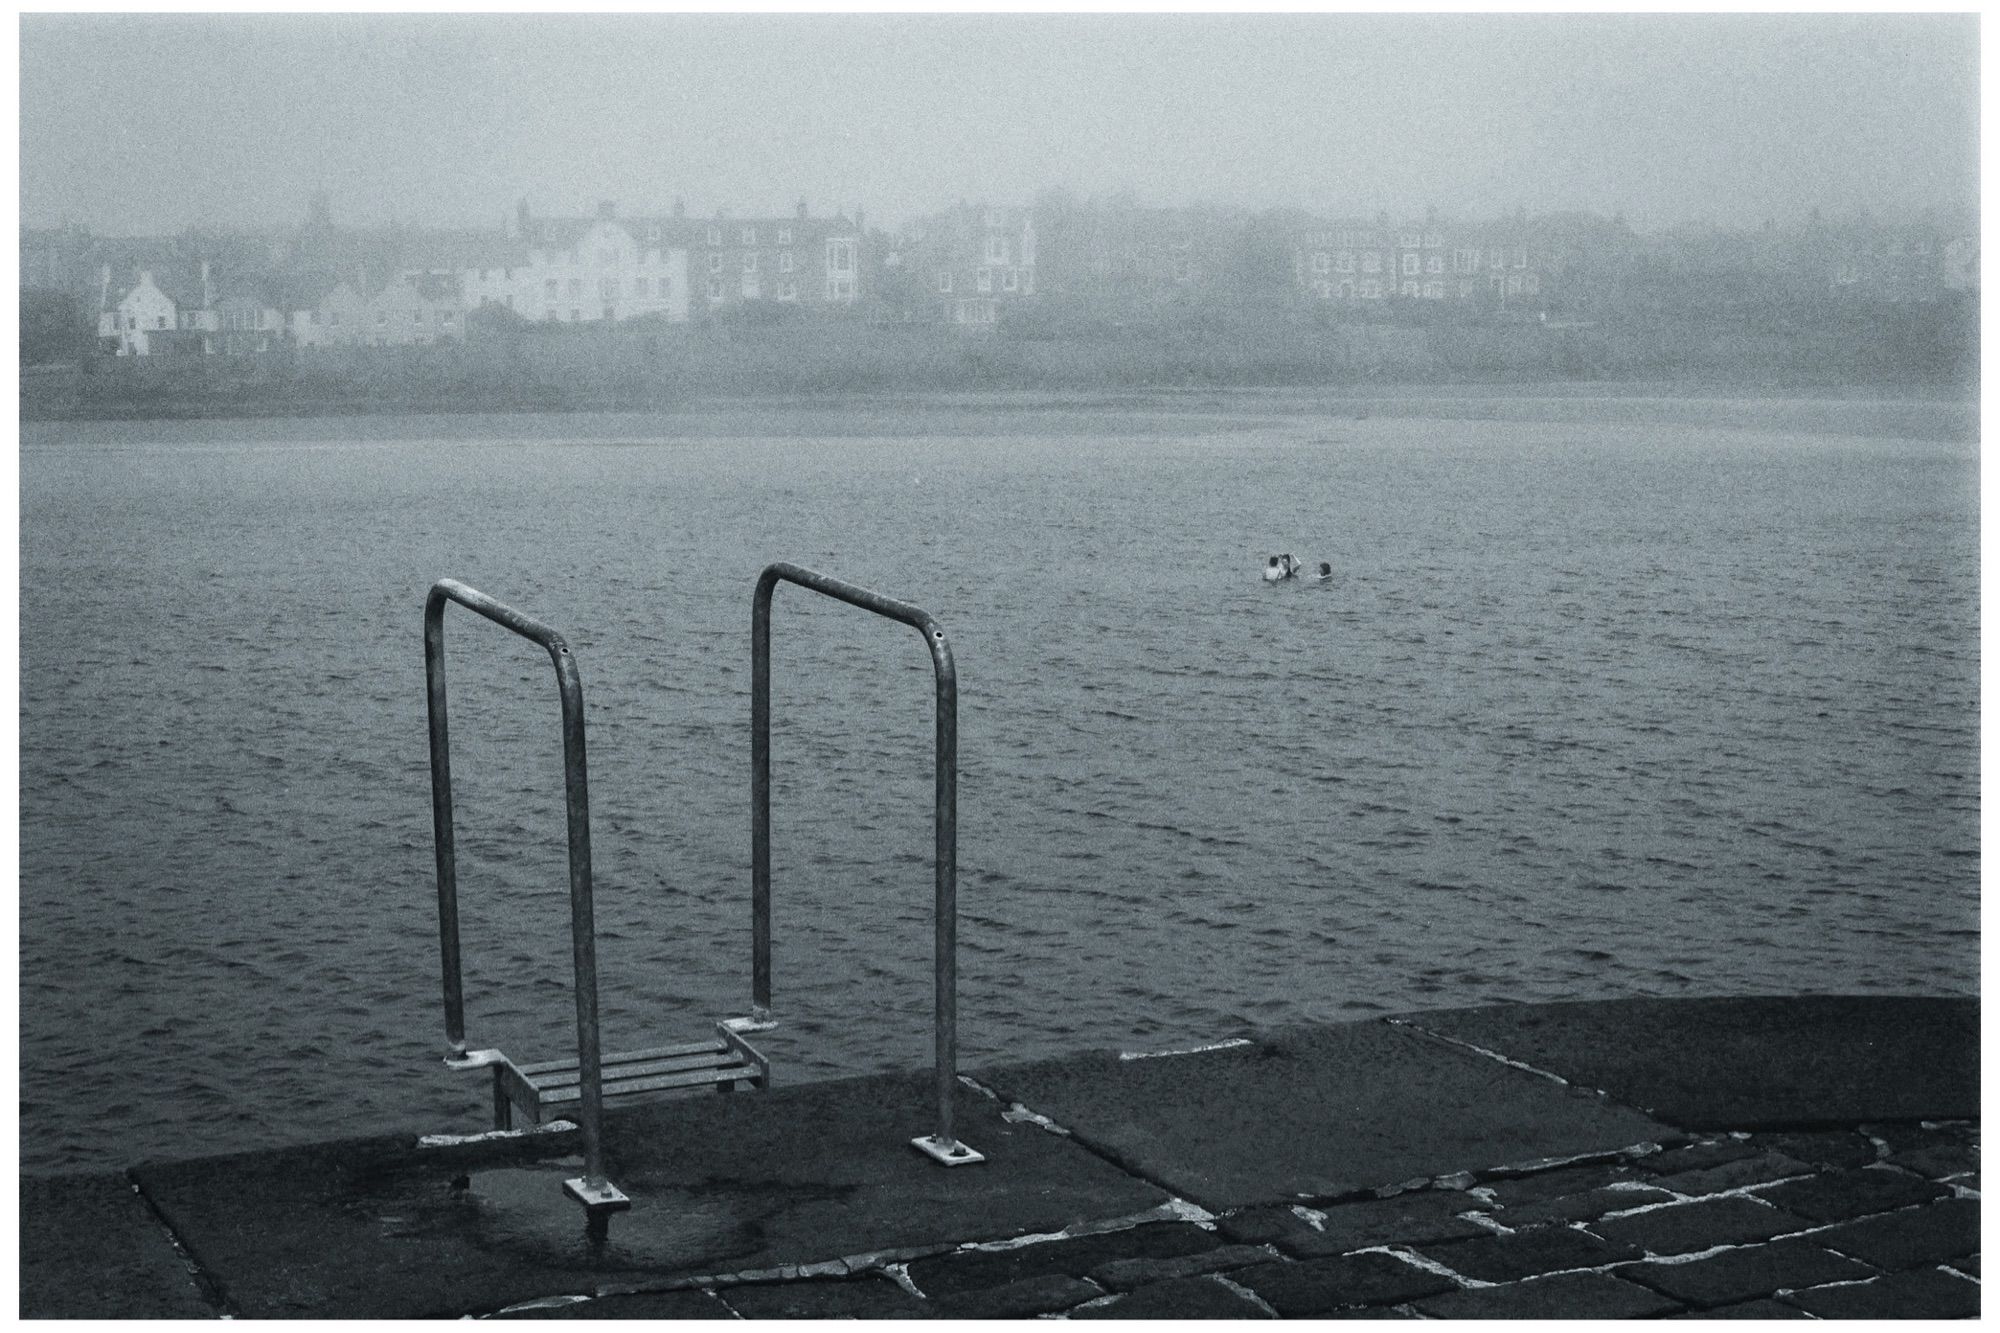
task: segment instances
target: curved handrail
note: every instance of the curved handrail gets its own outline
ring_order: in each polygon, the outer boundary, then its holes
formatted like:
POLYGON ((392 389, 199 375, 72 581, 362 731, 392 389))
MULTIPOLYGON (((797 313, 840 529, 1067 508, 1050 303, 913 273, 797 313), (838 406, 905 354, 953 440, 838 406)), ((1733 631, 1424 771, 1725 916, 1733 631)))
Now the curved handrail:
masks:
POLYGON ((454 579, 441 579, 432 586, 426 600, 424 630, 433 813, 448 1053, 446 1063, 456 1068, 478 1067, 498 1059, 497 1053, 466 1050, 442 616, 447 602, 455 602, 546 649, 555 667, 561 702, 571 899, 572 938, 579 1053, 580 1116, 586 1174, 565 1184, 587 1207, 620 1207, 625 1197, 605 1179, 601 1136, 602 1106, 584 712, 579 670, 569 647, 556 630, 454 579))
POLYGON ((911 626, 922 632, 933 662, 936 692, 935 735, 935 1041, 938 1130, 933 1141, 916 1140, 918 1146, 947 1165, 982 1160, 953 1137, 951 1107, 956 1075, 956 821, 957 687, 955 664, 943 627, 925 610, 837 578, 787 562, 775 562, 762 570, 754 593, 752 634, 753 966, 753 1004, 756 1018, 767 1021, 770 1013, 770 625, 772 597, 778 582, 789 582, 911 626))

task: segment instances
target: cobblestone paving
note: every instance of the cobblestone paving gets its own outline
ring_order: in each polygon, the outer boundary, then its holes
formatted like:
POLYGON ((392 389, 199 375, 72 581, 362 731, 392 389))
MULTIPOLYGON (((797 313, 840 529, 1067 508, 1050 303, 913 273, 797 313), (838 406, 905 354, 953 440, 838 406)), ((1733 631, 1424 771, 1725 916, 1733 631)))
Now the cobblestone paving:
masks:
MULTIPOLYGON (((1719 1134, 1663 1150, 1523 1173, 1460 1176, 1383 1198, 1327 1200, 985 1248, 971 1246, 830 1281, 721 1285, 655 1297, 642 1308, 647 1317, 713 1317, 716 1301, 741 1317, 1152 1318, 1972 1318, 1979 1314, 1978 1133, 1973 1123, 1927 1122, 1809 1133, 1719 1134)), ((573 1305, 521 1314, 573 1316, 596 1313, 573 1305)))

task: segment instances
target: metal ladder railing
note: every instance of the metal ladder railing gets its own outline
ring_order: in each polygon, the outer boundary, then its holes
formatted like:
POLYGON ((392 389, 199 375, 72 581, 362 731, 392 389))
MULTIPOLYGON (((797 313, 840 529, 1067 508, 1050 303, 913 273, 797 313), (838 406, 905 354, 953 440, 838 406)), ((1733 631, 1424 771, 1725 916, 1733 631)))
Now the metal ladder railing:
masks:
POLYGON ((448 1066, 457 1070, 492 1068, 494 1128, 511 1129, 517 1108, 539 1123, 545 1111, 575 1104, 584 1148, 584 1175, 564 1181, 564 1189, 594 1215, 629 1207, 629 1198, 606 1178, 602 1146, 602 1110, 604 1097, 708 1085, 729 1093, 737 1083, 768 1087, 769 1061, 742 1038, 747 1019, 718 1022, 714 1041, 603 1056, 599 1031, 584 713, 579 670, 570 648, 555 630, 456 580, 444 579, 430 589, 425 611, 425 648, 434 829, 448 1066), (578 1043, 577 1059, 519 1065, 498 1049, 467 1050, 465 1027, 442 612, 453 601, 542 646, 554 662, 561 697, 578 1043))
POLYGON ((786 562, 776 562, 762 570, 753 598, 752 661, 753 1016, 763 1026, 771 1021, 770 714, 770 625, 773 594, 778 583, 786 581, 919 629, 933 661, 936 690, 935 737, 935 949, 934 960, 937 1127, 935 1134, 910 1140, 915 1147, 947 1167, 984 1161, 983 1155, 959 1142, 952 1132, 952 1102, 956 1076, 956 866, 957 683, 954 660, 944 630, 927 611, 825 574, 786 562))

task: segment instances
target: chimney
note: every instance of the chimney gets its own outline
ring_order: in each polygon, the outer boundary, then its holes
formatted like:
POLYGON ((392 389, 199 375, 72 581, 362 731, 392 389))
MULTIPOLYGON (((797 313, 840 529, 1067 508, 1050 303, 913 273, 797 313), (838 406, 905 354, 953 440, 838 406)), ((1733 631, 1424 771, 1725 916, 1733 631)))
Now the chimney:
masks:
POLYGON ((527 239, 531 232, 531 217, 528 202, 523 198, 517 202, 515 213, 516 239, 527 239))
POLYGON ((202 309, 206 310, 214 308, 215 302, 209 260, 203 259, 200 263, 200 272, 202 303, 202 309))
POLYGON ((598 203, 597 216, 600 220, 610 220, 616 217, 616 206, 614 201, 605 200, 598 203))
POLYGON ((100 275, 100 292, 99 311, 110 309, 109 290, 111 279, 111 268, 108 263, 101 266, 100 275))
POLYGON ((676 196, 673 202, 672 216, 677 220, 685 219, 685 203, 682 197, 676 196))
POLYGON ((806 200, 800 198, 796 207, 798 220, 803 221, 807 219, 808 215, 808 205, 806 200))

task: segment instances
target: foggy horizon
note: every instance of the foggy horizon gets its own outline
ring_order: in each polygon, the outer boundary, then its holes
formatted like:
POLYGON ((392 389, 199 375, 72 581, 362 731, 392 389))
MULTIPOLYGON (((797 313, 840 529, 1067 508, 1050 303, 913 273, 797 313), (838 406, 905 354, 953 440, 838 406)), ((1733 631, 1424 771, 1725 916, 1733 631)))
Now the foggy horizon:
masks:
POLYGON ((292 226, 322 189, 340 225, 497 228, 522 198, 537 215, 582 216, 611 199, 623 214, 667 213, 678 198, 691 216, 848 212, 889 227, 960 202, 1027 203, 1045 188, 1161 206, 1293 207, 1331 216, 1593 212, 1651 231, 1680 224, 1791 225, 1812 214, 1971 218, 1977 209, 1977 19, 1963 15, 671 15, 23 15, 21 20, 21 226, 80 224, 107 236, 292 226))

